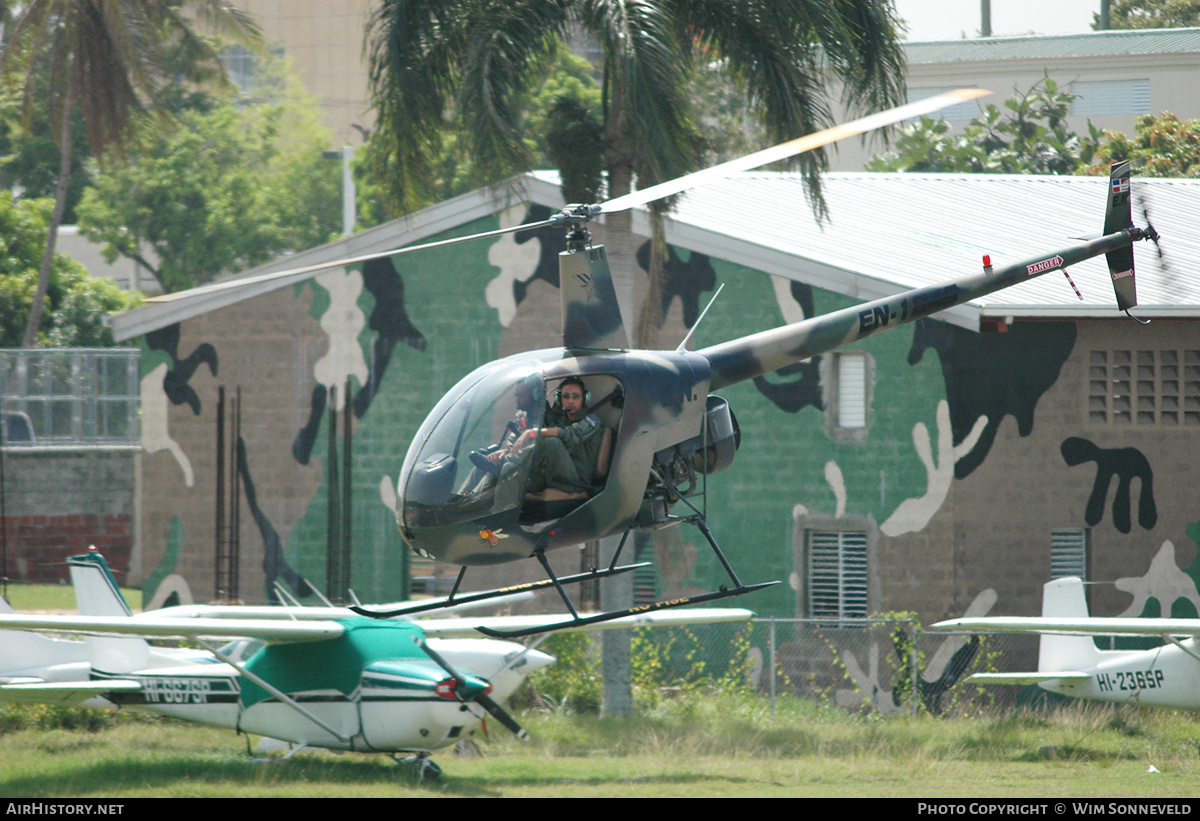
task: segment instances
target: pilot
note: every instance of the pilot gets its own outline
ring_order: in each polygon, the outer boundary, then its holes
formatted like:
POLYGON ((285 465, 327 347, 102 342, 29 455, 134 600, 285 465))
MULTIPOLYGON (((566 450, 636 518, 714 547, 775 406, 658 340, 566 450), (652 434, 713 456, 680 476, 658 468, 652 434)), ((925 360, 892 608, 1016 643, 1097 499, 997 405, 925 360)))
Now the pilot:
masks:
POLYGON ((539 438, 526 494, 547 501, 563 499, 583 499, 587 497, 587 489, 594 484, 597 462, 603 438, 604 427, 596 416, 584 413, 587 390, 581 378, 572 375, 560 383, 555 403, 546 409, 543 427, 534 434, 539 438))

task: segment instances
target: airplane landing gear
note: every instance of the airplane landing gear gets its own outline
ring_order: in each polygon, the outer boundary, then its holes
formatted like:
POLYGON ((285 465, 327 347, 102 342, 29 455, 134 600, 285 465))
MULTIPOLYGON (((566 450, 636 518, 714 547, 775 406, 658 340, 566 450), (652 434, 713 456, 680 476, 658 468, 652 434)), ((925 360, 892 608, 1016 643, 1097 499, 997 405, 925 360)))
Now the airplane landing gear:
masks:
POLYGON ((416 767, 417 782, 438 781, 442 773, 442 768, 426 755, 422 754, 401 758, 393 754, 393 758, 399 765, 412 765, 416 767))

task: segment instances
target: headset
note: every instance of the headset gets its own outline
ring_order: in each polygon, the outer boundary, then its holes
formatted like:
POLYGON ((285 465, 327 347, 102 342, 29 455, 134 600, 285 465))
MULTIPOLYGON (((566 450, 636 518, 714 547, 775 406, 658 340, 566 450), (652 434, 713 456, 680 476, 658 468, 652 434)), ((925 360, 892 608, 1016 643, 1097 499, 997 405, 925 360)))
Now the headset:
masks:
POLYGON ((555 391, 553 407, 558 410, 562 409, 561 395, 563 386, 567 384, 575 384, 579 385, 583 393, 583 400, 582 407, 586 409, 590 406, 591 402, 590 390, 588 390, 581 378, 574 376, 570 376, 563 380, 555 391))

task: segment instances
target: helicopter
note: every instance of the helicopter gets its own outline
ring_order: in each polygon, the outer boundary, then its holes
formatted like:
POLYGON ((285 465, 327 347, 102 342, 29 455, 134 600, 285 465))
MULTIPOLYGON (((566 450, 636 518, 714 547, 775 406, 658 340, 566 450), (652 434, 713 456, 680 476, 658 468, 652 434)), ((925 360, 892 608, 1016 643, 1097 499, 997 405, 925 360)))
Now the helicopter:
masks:
MULTIPOLYGON (((448 599, 391 610, 356 609, 361 615, 394 616, 503 594, 518 589, 556 588, 569 614, 561 622, 538 630, 558 629, 750 593, 779 582, 744 584, 728 562, 694 500, 702 497, 707 477, 729 468, 741 441, 733 409, 716 391, 1099 255, 1106 255, 1120 310, 1136 307, 1132 242, 1158 238, 1153 228, 1132 225, 1128 163, 1115 165, 1110 173, 1103 235, 1080 244, 1015 264, 995 268, 986 256, 979 272, 693 351, 687 349, 687 338, 673 351, 632 350, 604 246, 592 244, 589 221, 674 195, 719 177, 769 164, 828 143, 987 94, 971 88, 911 103, 596 205, 570 205, 548 220, 265 275, 263 279, 296 282, 321 269, 510 233, 559 225, 567 234, 567 250, 559 256, 563 346, 517 354, 486 364, 467 375, 434 406, 414 436, 396 482, 396 520, 403 539, 417 554, 461 568, 448 599), (580 617, 563 586, 625 573, 645 565, 619 563, 630 532, 682 525, 696 526, 730 578, 715 591, 580 617), (529 491, 542 443, 521 438, 545 430, 553 396, 570 377, 585 383, 582 414, 604 430, 592 480, 559 494, 529 491), (539 561, 548 578, 513 588, 459 594, 467 569, 531 558, 539 561), (611 563, 560 579, 547 562, 546 553, 611 536, 621 538, 611 563)), ((527 632, 480 630, 489 636, 516 637, 527 632)), ((245 279, 195 290, 210 291, 247 283, 245 279)))

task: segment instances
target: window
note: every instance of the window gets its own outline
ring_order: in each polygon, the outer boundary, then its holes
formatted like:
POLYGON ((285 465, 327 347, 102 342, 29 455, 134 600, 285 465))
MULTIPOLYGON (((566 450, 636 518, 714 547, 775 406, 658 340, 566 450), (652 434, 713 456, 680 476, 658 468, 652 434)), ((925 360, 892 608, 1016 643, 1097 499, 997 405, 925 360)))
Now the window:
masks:
POLYGON ((867 407, 866 360, 865 356, 840 354, 836 358, 838 371, 837 376, 837 404, 838 426, 850 429, 865 428, 867 424, 867 407))
POLYGON ((1077 577, 1086 581, 1087 577, 1087 531, 1083 529, 1064 529, 1052 529, 1051 536, 1051 579, 1077 577))
POLYGON ((822 383, 825 389, 825 398, 827 426, 830 436, 837 440, 865 440, 871 421, 870 408, 872 396, 872 362, 868 354, 861 351, 834 352, 823 360, 822 383))
POLYGON ((258 72, 258 54, 236 44, 229 47, 221 57, 221 61, 229 81, 238 87, 243 94, 249 92, 258 72))
POLYGON ((0 352, 0 408, 6 422, 6 432, 27 428, 33 429, 7 441, 11 444, 68 445, 118 444, 133 445, 140 443, 138 419, 140 399, 139 350, 126 348, 107 349, 25 349, 0 352))
POLYGON ((1160 350, 1094 350, 1089 353, 1088 404, 1088 422, 1095 425, 1176 427, 1183 426, 1200 426, 1200 349, 1164 349, 1160 350))
POLYGON ((867 533, 859 531, 826 531, 810 530, 807 534, 807 568, 808 612, 810 617, 829 620, 841 627, 845 621, 866 619, 868 609, 867 533))
MULTIPOLYGON (((979 115, 979 106, 975 100, 971 100, 949 106, 931 116, 939 117, 949 122, 969 122, 979 115)), ((948 86, 937 88, 909 88, 907 94, 907 102, 915 102, 956 90, 960 86, 948 86)))
POLYGON ((1151 113, 1150 81, 1146 79, 1132 80, 1085 82, 1073 82, 1070 90, 1076 97, 1071 106, 1072 116, 1138 115, 1151 113))

